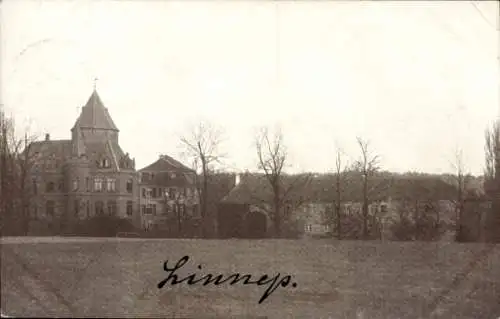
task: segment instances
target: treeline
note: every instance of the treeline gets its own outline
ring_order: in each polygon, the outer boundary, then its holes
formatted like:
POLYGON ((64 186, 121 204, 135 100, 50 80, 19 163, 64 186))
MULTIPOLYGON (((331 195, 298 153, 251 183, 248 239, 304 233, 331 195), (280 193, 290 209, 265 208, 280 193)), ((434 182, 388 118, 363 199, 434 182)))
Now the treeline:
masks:
MULTIPOLYGON (((292 175, 285 173, 291 164, 282 132, 278 129, 263 128, 255 134, 255 148, 256 170, 262 177, 258 188, 267 190, 267 194, 260 198, 256 198, 273 222, 275 237, 282 237, 290 230, 289 213, 321 193, 333 204, 328 216, 332 227, 332 236, 340 239, 345 238, 369 239, 380 238, 385 224, 370 212, 370 206, 390 194, 400 200, 396 221, 392 222, 391 231, 397 240, 432 240, 438 238, 446 231, 453 231, 456 241, 469 241, 476 236, 468 225, 477 224, 473 217, 487 203, 491 203, 483 223, 486 227, 483 240, 500 242, 500 151, 499 126, 497 122, 485 132, 485 171, 482 177, 472 177, 466 170, 461 152, 457 151, 453 160, 454 173, 441 176, 412 172, 401 174, 387 172, 382 169, 380 158, 368 140, 358 137, 356 141, 358 146, 358 154, 347 154, 340 148, 336 148, 336 154, 332 159, 332 171, 327 174, 304 173, 292 175), (454 216, 454 222, 450 223, 441 215, 442 209, 437 202, 441 199, 449 199, 454 216), (344 208, 350 202, 360 203, 356 213, 347 214, 344 208)), ((200 223, 190 228, 199 228, 198 236, 208 238, 217 236, 217 207, 220 201, 234 186, 234 174, 227 172, 226 154, 221 150, 225 142, 223 130, 209 123, 201 123, 191 128, 180 140, 186 159, 198 173, 197 185, 200 201, 200 223)), ((14 119, 0 109, 0 208, 1 228, 3 233, 22 235, 28 233, 30 216, 29 206, 32 195, 29 191, 29 175, 34 159, 30 157, 29 147, 36 137, 28 134, 28 130, 23 134, 16 133, 14 119)), ((184 225, 189 225, 193 221, 183 221, 184 225)), ((178 236, 182 236, 182 229, 178 229, 178 236)))

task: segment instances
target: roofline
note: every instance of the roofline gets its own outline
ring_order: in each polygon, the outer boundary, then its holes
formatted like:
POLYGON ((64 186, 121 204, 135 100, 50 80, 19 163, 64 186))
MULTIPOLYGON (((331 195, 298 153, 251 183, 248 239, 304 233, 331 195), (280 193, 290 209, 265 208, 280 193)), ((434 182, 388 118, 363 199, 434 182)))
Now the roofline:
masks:
POLYGON ((50 139, 52 140, 43 140, 33 141, 28 144, 32 144, 47 143, 56 142, 72 142, 72 140, 70 139, 62 139, 54 140, 50 139))
MULTIPOLYGON (((117 132, 121 131, 119 129, 107 128, 100 128, 88 126, 79 126, 80 129, 93 129, 109 131, 113 131, 117 132)), ((76 128, 77 128, 76 124, 71 128, 71 132, 72 131, 76 128)))
POLYGON ((196 171, 188 168, 181 168, 169 170, 146 170, 147 167, 151 165, 151 164, 146 166, 141 169, 137 170, 137 172, 144 172, 159 173, 176 172, 180 172, 178 171, 185 172, 196 173, 196 171))

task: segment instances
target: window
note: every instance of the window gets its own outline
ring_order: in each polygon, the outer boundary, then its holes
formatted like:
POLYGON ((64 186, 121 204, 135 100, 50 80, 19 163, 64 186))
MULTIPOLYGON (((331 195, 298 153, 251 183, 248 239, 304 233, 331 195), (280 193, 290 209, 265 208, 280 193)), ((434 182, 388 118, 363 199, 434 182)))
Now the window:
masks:
POLYGON ((145 205, 141 205, 141 212, 143 215, 146 214, 146 206, 145 205))
POLYGON ((145 213, 149 215, 154 214, 156 210, 156 205, 152 204, 148 204, 146 207, 146 211, 145 213))
POLYGON ((171 173, 171 178, 174 179, 176 178, 176 174, 175 173, 171 173))
POLYGON ((112 178, 108 178, 106 181, 107 183, 107 187, 106 187, 108 191, 112 192, 116 191, 116 180, 112 178))
POLYGON ((153 193, 153 190, 148 188, 146 191, 146 196, 147 198, 151 198, 153 193))
POLYGON ((86 202, 86 210, 87 218, 91 217, 90 216, 90 202, 88 199, 86 202))
POLYGON ((80 208, 80 200, 78 199, 77 198, 74 202, 74 213, 77 218, 79 216, 80 208))
POLYGON ((90 178, 88 177, 86 177, 86 191, 89 192, 91 191, 91 187, 90 178))
POLYGON ((175 188, 170 188, 169 191, 169 195, 170 199, 175 199, 175 188))
POLYGON ((55 205, 54 201, 50 200, 49 199, 46 203, 46 215, 50 217, 54 217, 55 205))
POLYGON ((117 205, 116 201, 112 200, 107 202, 108 214, 108 215, 112 216, 116 216, 117 214, 117 205))
POLYGON ((38 192, 38 185, 36 179, 33 179, 32 183, 33 183, 32 185, 33 189, 33 193, 35 196, 38 192))
POLYGON ((312 225, 310 224, 306 224, 305 227, 305 231, 308 232, 312 232, 312 225))
POLYGON ((149 173, 145 172, 144 171, 141 175, 141 181, 144 182, 148 181, 149 179, 149 173))
POLYGON ((179 214, 181 215, 185 214, 185 206, 184 204, 180 204, 179 207, 179 214))
POLYGON ((102 159, 101 163, 101 167, 106 168, 110 167, 110 164, 107 158, 103 158, 105 159, 102 159))
POLYGON ((127 180, 126 189, 128 193, 132 193, 133 189, 133 183, 132 179, 129 179, 128 182, 127 180))
POLYGON ((103 185, 104 181, 103 178, 99 177, 95 177, 94 182, 94 191, 99 192, 101 192, 103 189, 103 185))
POLYGON ((156 188, 153 188, 152 191, 152 197, 155 198, 157 197, 157 193, 156 188))
POLYGON ((381 205, 380 208, 381 212, 383 213, 387 213, 387 205, 381 205))
POLYGON ((61 192, 65 191, 64 190, 64 180, 60 180, 58 184, 58 190, 61 192))
POLYGON ((80 179, 76 178, 74 180, 73 178, 72 185, 72 189, 73 191, 77 191, 79 187, 79 180, 80 179))
POLYGON ((127 216, 132 216, 133 212, 133 202, 131 201, 127 201, 126 208, 126 212, 127 216))
POLYGON ((99 201, 95 202, 95 214, 98 215, 103 215, 104 213, 104 206, 102 201, 99 201))
POLYGON ((46 192, 53 192, 55 188, 55 186, 54 182, 48 182, 46 185, 46 192))
POLYGON ((33 219, 35 219, 36 220, 38 216, 38 208, 35 204, 35 206, 33 206, 32 215, 33 215, 33 219))
POLYGON ((146 196, 146 188, 142 188, 141 190, 142 194, 142 197, 145 198, 146 196))

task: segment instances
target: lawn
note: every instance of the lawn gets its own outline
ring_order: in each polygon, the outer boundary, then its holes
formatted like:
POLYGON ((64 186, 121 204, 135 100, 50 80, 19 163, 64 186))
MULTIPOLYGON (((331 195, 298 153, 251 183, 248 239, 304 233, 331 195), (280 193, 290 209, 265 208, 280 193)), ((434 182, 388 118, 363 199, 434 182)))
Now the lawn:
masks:
POLYGON ((203 318, 395 318, 500 318, 500 245, 431 243, 392 243, 318 240, 314 241, 274 240, 207 240, 71 239, 4 239, 2 243, 2 311, 13 316, 47 316, 203 318), (257 303, 267 287, 241 284, 216 286, 188 285, 166 286, 159 291, 157 284, 168 275, 162 268, 166 259, 171 267, 186 254, 192 259, 176 273, 186 275, 195 272, 200 276, 208 273, 229 275, 236 272, 252 274, 258 278, 263 275, 291 275, 297 287, 278 288, 262 305, 257 303), (202 271, 196 268, 201 263, 202 271))

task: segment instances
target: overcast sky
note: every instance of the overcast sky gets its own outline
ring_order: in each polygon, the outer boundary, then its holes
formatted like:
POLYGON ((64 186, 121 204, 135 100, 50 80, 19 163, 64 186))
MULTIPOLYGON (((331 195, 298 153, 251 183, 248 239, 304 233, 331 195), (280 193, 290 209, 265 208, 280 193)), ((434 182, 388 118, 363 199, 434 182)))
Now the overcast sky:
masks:
POLYGON ((353 158, 357 157, 356 135, 369 139, 384 169, 395 171, 414 170, 439 173, 450 171, 455 149, 462 148, 469 171, 480 174, 483 166, 484 128, 499 116, 499 66, 498 3, 485 1, 415 2, 351 2, 183 1, 1 1, 2 74, 1 91, 2 104, 15 115, 18 125, 29 123, 34 130, 42 135, 49 131, 53 139, 68 139, 80 107, 86 102, 92 91, 94 77, 98 77, 97 90, 119 129, 121 147, 135 157, 138 168, 148 165, 163 152, 179 158, 179 136, 186 132, 188 125, 203 118, 225 127, 227 141, 224 146, 229 169, 255 170, 256 162, 253 131, 261 125, 281 125, 290 154, 290 171, 325 171, 334 169, 335 144, 339 145, 353 158))

